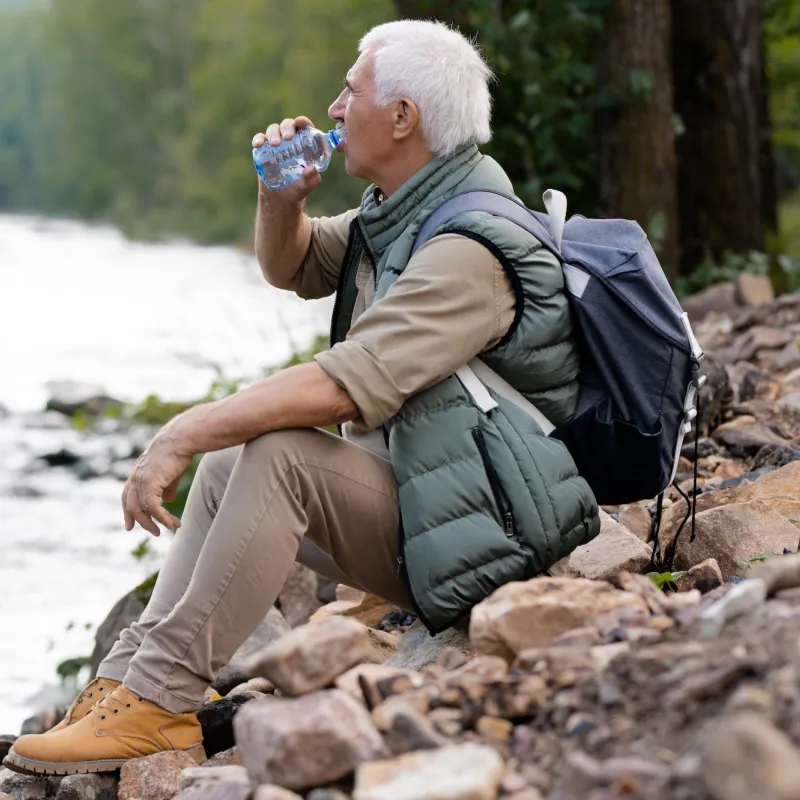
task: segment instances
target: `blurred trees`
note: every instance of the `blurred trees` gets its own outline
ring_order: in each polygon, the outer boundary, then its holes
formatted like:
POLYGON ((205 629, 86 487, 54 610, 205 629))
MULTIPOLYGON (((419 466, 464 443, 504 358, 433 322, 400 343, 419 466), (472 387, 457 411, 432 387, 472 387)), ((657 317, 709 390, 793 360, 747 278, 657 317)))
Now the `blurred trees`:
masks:
MULTIPOLYGON (((0 0, 0 208, 110 219, 136 237, 182 234, 207 242, 250 239, 256 183, 249 155, 251 134, 283 116, 307 113, 324 128, 326 110, 355 56, 358 39, 370 26, 397 16, 444 19, 477 38, 498 78, 493 87, 494 139, 486 148, 509 172, 522 199, 535 207, 549 185, 566 191, 572 212, 633 217, 647 230, 667 268, 685 274, 702 261, 720 261, 728 251, 800 252, 800 0, 485 0, 293 0, 131 0, 125 4, 97 0, 0 0), (776 197, 780 199, 780 233, 776 234, 776 197)), ((309 210, 327 214, 357 203, 362 188, 335 159, 309 210)))

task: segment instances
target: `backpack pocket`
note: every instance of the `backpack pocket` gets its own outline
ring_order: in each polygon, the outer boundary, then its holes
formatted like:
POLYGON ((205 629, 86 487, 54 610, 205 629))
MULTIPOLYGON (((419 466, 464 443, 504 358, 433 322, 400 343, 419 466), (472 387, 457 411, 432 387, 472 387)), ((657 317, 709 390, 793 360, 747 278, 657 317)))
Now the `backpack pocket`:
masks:
POLYGON ((580 475, 587 481, 599 505, 616 505, 656 497, 670 481, 671 449, 667 444, 669 437, 661 420, 652 432, 644 432, 635 425, 620 419, 601 420, 596 405, 553 432, 551 436, 560 440, 568 447, 580 475))

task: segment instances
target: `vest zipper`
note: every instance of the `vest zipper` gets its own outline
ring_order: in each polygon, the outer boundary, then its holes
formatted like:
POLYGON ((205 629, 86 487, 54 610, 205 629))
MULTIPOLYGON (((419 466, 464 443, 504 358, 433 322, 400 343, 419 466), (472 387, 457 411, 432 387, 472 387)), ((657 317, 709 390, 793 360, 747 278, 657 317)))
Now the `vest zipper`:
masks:
POLYGON ((483 433, 479 428, 473 428, 472 434, 483 462, 496 505, 503 523, 504 533, 510 539, 516 535, 516 526, 513 514, 513 508, 490 458, 483 433))

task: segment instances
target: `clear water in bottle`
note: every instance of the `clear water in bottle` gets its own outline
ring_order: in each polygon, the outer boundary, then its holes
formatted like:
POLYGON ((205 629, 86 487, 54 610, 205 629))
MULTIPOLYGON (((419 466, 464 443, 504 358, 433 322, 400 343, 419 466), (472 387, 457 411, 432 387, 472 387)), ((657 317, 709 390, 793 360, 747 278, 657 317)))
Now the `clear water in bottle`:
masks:
POLYGON ((307 127, 299 130, 291 140, 284 140, 279 146, 272 146, 268 142, 252 151, 255 168, 262 182, 270 189, 279 189, 301 179, 303 169, 312 164, 320 173, 327 168, 333 153, 344 139, 344 129, 340 127, 325 133, 313 127, 307 127))

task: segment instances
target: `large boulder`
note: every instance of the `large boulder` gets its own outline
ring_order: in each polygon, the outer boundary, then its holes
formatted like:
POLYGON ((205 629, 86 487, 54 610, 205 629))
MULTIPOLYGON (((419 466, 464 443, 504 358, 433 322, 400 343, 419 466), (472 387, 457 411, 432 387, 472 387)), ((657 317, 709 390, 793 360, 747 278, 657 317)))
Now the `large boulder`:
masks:
POLYGON ((473 608, 469 632, 472 643, 478 652, 500 656, 511 662, 520 651, 535 647, 545 647, 557 636, 570 630, 589 626, 599 617, 622 608, 630 609, 632 613, 650 616, 650 611, 646 601, 637 593, 619 590, 608 583, 580 578, 557 578, 542 577, 523 582, 508 583, 473 608))
POLYGON ((119 405, 120 401, 108 395, 102 386, 69 380, 64 381, 51 381, 46 384, 50 396, 46 404, 46 410, 60 412, 69 416, 73 416, 80 412, 92 415, 102 414, 109 406, 119 405))
POLYGON ((331 616, 342 616, 351 617, 370 627, 375 627, 389 613, 393 610, 393 606, 378 596, 340 584, 336 589, 335 601, 324 605, 312 614, 309 622, 316 622, 324 620, 331 616))
MULTIPOLYGON (((762 501, 754 500, 749 502, 728 504, 700 512, 696 517, 696 536, 692 542, 689 522, 685 527, 678 541, 674 564, 680 570, 688 569, 708 559, 715 559, 724 577, 747 577, 752 560, 767 554, 782 554, 786 548, 793 552, 797 551, 800 531, 786 519, 762 501)), ((666 551, 666 544, 662 544, 662 556, 666 551)))
POLYGON ((293 699, 269 698, 252 702, 243 708, 234 723, 237 744, 253 784, 273 784, 293 790, 304 790, 335 781, 351 773, 361 764, 387 755, 384 743, 364 707, 345 692, 336 690, 317 692, 293 699))
POLYGON ((180 791, 181 775, 184 769, 197 766, 195 761, 188 753, 181 751, 164 751, 149 756, 133 759, 125 763, 121 769, 118 790, 118 800, 171 800, 180 791))
POLYGON ((342 617, 332 617, 321 622, 304 625, 291 631, 269 646, 253 659, 250 669, 255 675, 267 678, 286 696, 296 696, 330 686, 337 677, 356 665, 366 663, 382 663, 395 652, 398 638, 391 634, 371 629, 353 619, 342 617))
POLYGON ((573 551, 567 563, 567 575, 598 580, 608 580, 624 572, 644 573, 650 561, 651 549, 623 525, 613 519, 600 509, 601 529, 597 537, 573 551))
MULTIPOLYGON (((800 528, 800 462, 794 462, 764 475, 754 482, 745 482, 734 488, 705 492, 696 497, 697 513, 733 503, 746 503, 756 500, 761 500, 771 508, 800 528)), ((662 550, 671 542, 686 513, 686 503, 681 500, 664 511, 660 535, 662 550)))

